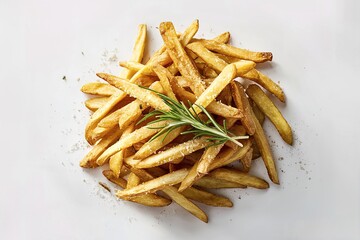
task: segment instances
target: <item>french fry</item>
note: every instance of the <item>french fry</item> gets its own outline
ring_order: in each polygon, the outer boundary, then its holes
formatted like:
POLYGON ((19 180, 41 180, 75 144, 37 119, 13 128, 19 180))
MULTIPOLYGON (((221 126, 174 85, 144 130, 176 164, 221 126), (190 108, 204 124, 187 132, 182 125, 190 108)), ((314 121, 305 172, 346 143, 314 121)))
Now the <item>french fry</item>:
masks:
POLYGON ((221 188, 246 188, 246 186, 242 184, 237 183, 228 181, 221 179, 215 178, 208 175, 204 176, 195 181, 193 185, 196 186, 204 188, 220 189, 221 188))
POLYGON ((250 170, 252 160, 253 156, 253 148, 250 148, 246 154, 245 155, 245 156, 240 159, 240 161, 242 164, 243 168, 242 168, 245 173, 248 173, 250 170))
MULTIPOLYGON (((120 66, 128 69, 132 71, 137 72, 141 70, 141 69, 145 67, 146 66, 142 64, 137 62, 131 61, 123 61, 119 63, 120 66)), ((143 75, 156 76, 156 73, 150 68, 146 68, 146 69, 142 71, 142 73, 143 75)))
POLYGON ((95 111, 104 105, 109 99, 108 97, 94 97, 96 98, 92 98, 85 101, 85 106, 90 110, 94 112, 95 111))
POLYGON ((199 164, 199 161, 197 161, 192 167, 189 171, 188 173, 181 183, 179 187, 178 191, 181 192, 192 186, 194 182, 203 176, 205 175, 201 173, 196 172, 199 164))
POLYGON ((110 85, 105 83, 96 82, 92 82, 90 83, 84 84, 81 89, 82 92, 88 94, 104 96, 110 96, 120 91, 116 88, 110 85))
POLYGON ((137 186, 133 187, 129 189, 125 189, 121 191, 119 189, 116 193, 117 196, 121 198, 124 197, 129 198, 140 195, 144 193, 153 193, 157 191, 157 190, 161 190, 168 186, 176 185, 177 184, 183 180, 188 172, 188 170, 186 169, 181 169, 164 175, 155 179, 145 182, 137 186))
POLYGON ((253 151, 252 156, 252 160, 254 160, 262 156, 261 155, 261 154, 259 149, 253 137, 251 137, 250 140, 252 143, 252 147, 253 151))
MULTIPOLYGON (((208 218, 206 214, 197 206, 189 200, 183 195, 179 193, 175 187, 171 186, 168 186, 161 190, 167 195, 175 202, 185 209, 193 215, 201 220, 205 222, 208 222, 208 218)), ((144 181, 149 181, 154 179, 151 175, 142 169, 131 168, 131 172, 132 171, 140 177, 144 181)))
POLYGON ((217 98, 217 100, 218 100, 222 103, 226 105, 227 105, 231 106, 232 102, 232 98, 230 86, 229 84, 225 86, 225 87, 220 93, 217 98))
POLYGON ((81 160, 80 165, 81 167, 86 168, 97 167, 96 161, 98 158, 106 149, 109 146, 120 138, 122 132, 120 129, 116 129, 116 130, 107 136, 97 143, 87 155, 81 160))
MULTIPOLYGON (((187 44, 187 48, 191 50, 206 62, 208 65, 219 73, 229 64, 214 53, 205 48, 203 44, 200 42, 196 42, 188 45, 187 44)), ((232 63, 236 65, 237 71, 237 76, 242 76, 248 72, 254 69, 254 68, 256 64, 255 63, 250 61, 241 60, 237 62, 232 63)))
POLYGON ((224 68, 224 69, 219 75, 211 84, 198 98, 194 104, 194 109, 196 113, 201 113, 201 109, 197 106, 199 105, 204 107, 205 108, 210 104, 227 84, 235 77, 236 71, 235 65, 231 64, 224 68))
POLYGON ((121 139, 110 147, 105 150, 99 157, 97 160, 97 164, 99 165, 103 165, 107 161, 109 157, 123 149, 127 148, 138 142, 150 137, 160 131, 159 127, 164 125, 168 123, 164 122, 160 122, 151 125, 142 127, 134 131, 128 135, 121 139))
POLYGON ((283 91, 281 88, 281 87, 268 77, 259 71, 255 69, 251 70, 241 76, 248 79, 249 79, 255 82, 267 90, 275 96, 282 102, 285 102, 285 96, 283 91))
MULTIPOLYGON (((151 194, 148 194, 136 197, 129 199, 125 199, 142 205, 153 207, 161 207, 168 206, 172 201, 163 197, 153 194, 149 193, 151 194)), ((117 185, 123 188, 126 188, 127 184, 126 180, 122 178, 117 178, 114 176, 112 171, 108 170, 103 170, 103 174, 108 180, 117 185)))
POLYGON ((251 142, 249 140, 245 140, 243 144, 243 147, 238 147, 236 150, 229 148, 217 155, 216 157, 211 163, 209 167, 208 171, 211 171, 215 169, 226 165, 238 160, 244 156, 251 146, 251 142))
POLYGON ((142 88, 137 85, 115 76, 109 74, 103 73, 98 73, 97 76, 103 79, 113 85, 122 90, 131 96, 136 98, 146 103, 150 106, 156 109, 161 110, 167 111, 170 109, 169 108, 158 95, 146 89, 142 88))
MULTIPOLYGON (((226 118, 240 118, 241 116, 241 112, 237 109, 233 107, 224 104, 216 101, 212 101, 206 108, 209 112, 226 118)), ((197 99, 195 95, 189 92, 184 89, 177 83, 175 79, 171 79, 171 84, 172 88, 174 91, 184 103, 187 103, 189 100, 191 103, 195 103, 196 99, 197 99)))
POLYGON ((220 168, 211 172, 209 175, 213 177, 218 178, 229 181, 245 185, 249 187, 259 188, 260 189, 264 189, 269 188, 269 184, 264 180, 254 176, 241 172, 237 170, 225 168, 220 168))
POLYGON ((235 47, 228 44, 219 43, 219 42, 212 40, 202 40, 201 43, 208 49, 215 52, 246 60, 249 60, 258 63, 269 61, 272 61, 273 56, 271 52, 253 52, 248 50, 235 47))
POLYGON ((158 166, 172 161, 196 151, 205 147, 210 144, 209 143, 206 138, 199 138, 197 139, 191 140, 187 142, 180 144, 179 145, 162 152, 144 159, 135 166, 138 168, 148 168, 158 166))
POLYGON ((224 145, 225 144, 222 144, 218 145, 212 146, 206 149, 205 150, 200 160, 199 159, 199 164, 197 168, 197 172, 205 174, 208 173, 208 170, 211 163, 215 158, 218 154, 224 145))
POLYGON ((141 181, 139 177, 135 174, 132 172, 131 171, 127 180, 127 182, 126 189, 130 189, 131 188, 139 185, 141 181))
POLYGON ((233 97, 234 102, 236 106, 243 114, 243 115, 240 119, 247 132, 249 135, 253 135, 255 131, 255 124, 253 118, 252 120, 251 107, 248 100, 246 94, 245 96, 245 91, 239 82, 234 81, 230 83, 231 91, 231 93, 233 97))
POLYGON ((230 199, 202 190, 194 188, 186 188, 182 193, 184 196, 195 201, 211 206, 218 207, 231 207, 234 205, 233 204, 230 199))
POLYGON ((161 84, 165 94, 166 95, 174 100, 178 101, 172 89, 170 84, 169 79, 173 77, 171 73, 165 68, 160 65, 155 65, 153 68, 158 77, 159 77, 160 81, 161 84))
POLYGON ((272 182, 276 184, 279 184, 279 180, 275 164, 269 144, 263 129, 261 125, 257 119, 256 118, 254 113, 252 112, 256 130, 255 129, 255 133, 253 136, 255 140, 257 146, 259 150, 267 170, 269 176, 272 182))
MULTIPOLYGON (((141 62, 143 58, 144 50, 146 45, 147 29, 147 28, 145 24, 140 24, 138 28, 138 32, 134 46, 132 56, 130 60, 136 62, 141 62)), ((135 73, 134 71, 128 70, 123 70, 120 74, 120 76, 119 77, 127 79, 130 79, 135 73)))
POLYGON ((153 141, 150 141, 146 143, 139 149, 135 155, 135 158, 138 159, 143 159, 149 156, 158 150, 165 146, 172 141, 178 136, 179 136, 181 132, 182 132, 187 128, 185 127, 180 127, 176 129, 175 129, 163 139, 161 138, 154 139, 153 141))
POLYGON ((249 100, 250 104, 255 115, 260 124, 263 125, 263 123, 265 120, 265 116, 264 114, 254 102, 250 99, 249 100))
MULTIPOLYGON (((122 167, 123 166, 123 162, 125 155, 125 150, 127 149, 122 149, 124 150, 121 150, 112 156, 111 157, 109 161, 109 166, 110 170, 112 170, 115 176, 118 177, 120 176, 122 167)), ((121 134, 121 138, 123 138, 128 135, 133 131, 134 127, 134 125, 131 125, 124 130, 122 136, 121 134)))
POLYGON ((264 92, 256 85, 249 85, 246 91, 248 95, 255 103, 266 116, 267 116, 277 129, 280 135, 283 139, 284 141, 290 145, 292 145, 293 140, 291 127, 289 125, 278 109, 264 92))
POLYGON ((175 65, 183 76, 193 81, 193 84, 190 86, 195 95, 200 96, 205 89, 204 83, 202 81, 201 76, 186 53, 179 40, 177 37, 173 24, 170 22, 164 22, 160 24, 159 30, 166 46, 168 54, 169 54, 175 65))

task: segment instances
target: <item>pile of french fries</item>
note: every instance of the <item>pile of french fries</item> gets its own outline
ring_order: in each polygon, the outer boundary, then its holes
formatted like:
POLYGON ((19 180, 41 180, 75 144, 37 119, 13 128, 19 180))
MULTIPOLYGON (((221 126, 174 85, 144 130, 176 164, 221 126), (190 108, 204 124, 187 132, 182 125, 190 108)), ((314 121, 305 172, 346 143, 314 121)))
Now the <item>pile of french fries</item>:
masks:
POLYGON ((163 207, 175 202, 202 221, 207 222, 209 217, 193 201, 217 207, 232 207, 233 204, 229 198, 210 192, 209 189, 251 187, 261 189, 269 188, 269 184, 261 178, 249 174, 253 160, 261 156, 271 181, 279 185, 279 179, 271 149, 262 126, 266 116, 272 122, 285 142, 292 145, 292 129, 267 94, 271 94, 284 103, 285 99, 283 90, 267 76, 256 69, 256 65, 272 60, 272 52, 254 52, 229 45, 230 33, 225 32, 212 39, 198 39, 194 37, 199 27, 199 23, 196 19, 183 33, 178 33, 171 22, 162 22, 159 27, 164 44, 155 52, 147 62, 143 62, 143 55, 146 45, 147 25, 140 25, 132 55, 129 61, 121 62, 120 66, 124 68, 118 76, 102 73, 97 74, 105 83, 93 82, 85 84, 82 88, 82 92, 96 96, 85 101, 86 107, 93 112, 85 130, 85 138, 93 148, 80 162, 80 166, 86 168, 95 168, 106 164, 110 170, 103 171, 103 176, 123 190, 116 190, 116 196, 121 199, 152 207, 163 207), (145 88, 164 94, 175 101, 204 107, 219 122, 225 122, 230 132, 238 136, 249 136, 248 139, 239 140, 239 145, 229 141, 223 144, 210 145, 205 137, 195 138, 189 134, 181 135, 190 127, 184 126, 175 129, 164 138, 160 137, 150 141, 148 140, 162 129, 158 128, 169 123, 164 122, 148 124, 149 120, 138 123, 146 114, 154 110, 168 111, 169 107, 164 102, 156 93, 145 88))

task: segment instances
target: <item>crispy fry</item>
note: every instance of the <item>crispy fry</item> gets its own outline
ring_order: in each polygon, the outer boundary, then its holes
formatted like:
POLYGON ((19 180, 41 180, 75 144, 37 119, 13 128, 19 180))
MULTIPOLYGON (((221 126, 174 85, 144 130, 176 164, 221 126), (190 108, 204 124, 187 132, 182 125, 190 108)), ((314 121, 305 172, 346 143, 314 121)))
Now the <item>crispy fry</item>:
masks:
POLYGON ((224 188, 246 188, 246 186, 242 184, 237 183, 228 181, 221 179, 215 178, 208 175, 207 175, 195 181, 193 185, 196 186, 204 188, 211 188, 215 189, 224 188))
POLYGON ((245 185, 249 187, 259 188, 260 189, 264 189, 269 188, 269 184, 264 180, 257 177, 246 174, 237 170, 225 168, 220 168, 211 172, 209 175, 213 177, 218 178, 229 181, 234 182, 245 185))
POLYGON ((106 150, 106 148, 119 139, 120 136, 122 132, 120 129, 116 129, 116 130, 107 136, 105 137, 95 145, 89 153, 81 160, 80 165, 82 167, 86 168, 97 167, 96 161, 99 156, 106 150))
POLYGON ((251 107, 248 100, 246 96, 243 88, 239 82, 234 81, 230 83, 232 96, 235 104, 238 109, 243 113, 243 115, 240 119, 247 132, 249 135, 253 135, 255 131, 255 124, 251 114, 251 107))
POLYGON ((243 147, 238 147, 236 150, 229 148, 217 155, 216 157, 211 163, 209 167, 209 171, 224 166, 237 160, 238 160, 244 156, 251 146, 251 142, 249 140, 245 140, 243 144, 243 147))
POLYGON ((242 77, 249 79, 257 83, 278 98, 281 102, 285 102, 285 96, 283 91, 281 88, 281 87, 268 77, 259 71, 255 69, 252 70, 244 74, 242 77))
POLYGON ((159 30, 166 46, 168 54, 169 54, 175 65, 184 77, 193 81, 193 84, 190 86, 195 95, 200 96, 205 89, 204 84, 201 79, 201 76, 193 64, 183 48, 176 34, 173 24, 170 22, 164 22, 160 24, 159 30))
POLYGON ((263 125, 263 123, 265 120, 265 116, 264 114, 254 102, 250 99, 249 100, 250 104, 255 115, 261 125, 263 125))
POLYGON ((135 174, 132 172, 130 172, 127 182, 126 189, 130 189, 131 188, 139 185, 141 181, 139 177, 135 174))
POLYGON ((109 99, 109 97, 94 97, 96 98, 92 98, 85 101, 85 106, 90 110, 94 112, 95 111, 99 108, 103 106, 109 99))
MULTIPOLYGON (((128 69, 132 71, 137 72, 141 70, 141 69, 145 67, 146 66, 142 64, 137 62, 131 61, 123 61, 119 63, 120 66, 128 69)), ((156 73, 150 68, 146 68, 146 69, 142 71, 142 73, 143 75, 156 76, 156 73)))
MULTIPOLYGON (((196 42, 188 45, 186 46, 195 53, 207 63, 208 65, 219 73, 229 64, 219 57, 214 53, 205 48, 201 42, 196 42)), ((236 65, 237 71, 237 76, 242 76, 248 72, 254 69, 254 68, 256 64, 255 63, 250 61, 241 60, 237 62, 232 63, 236 65)))
POLYGON ((188 172, 188 170, 186 169, 181 169, 167 174, 152 180, 147 181, 140 185, 133 187, 129 189, 125 189, 121 191, 120 190, 115 193, 119 197, 124 197, 129 198, 140 195, 143 193, 152 193, 165 188, 165 187, 170 186, 177 184, 183 180, 188 172))
POLYGON ((188 198, 199 202, 208 205, 218 207, 231 207, 234 205, 233 204, 230 199, 202 190, 201 190, 194 188, 186 188, 182 193, 184 196, 188 198))
POLYGON ((219 42, 211 40, 202 40, 201 43, 209 50, 234 57, 259 63, 260 62, 272 61, 273 56, 271 52, 254 52, 247 50, 235 47, 228 44, 219 43, 219 42))
POLYGON ((110 96, 120 91, 116 88, 110 85, 105 83, 96 82, 92 82, 90 83, 84 84, 81 89, 82 92, 85 93, 95 95, 106 96, 110 96))
POLYGON ((197 172, 205 174, 208 173, 208 170, 211 163, 215 158, 218 154, 224 145, 225 144, 219 144, 221 145, 217 145, 209 147, 206 149, 205 150, 200 160, 199 159, 199 164, 197 168, 197 172))
MULTIPOLYGON (((226 118, 240 118, 241 116, 241 112, 237 109, 233 107, 224 104, 216 101, 212 101, 206 108, 209 112, 226 118)), ((186 103, 186 102, 190 101, 191 103, 195 103, 196 99, 197 99, 195 95, 189 92, 184 89, 177 83, 175 79, 171 79, 171 84, 172 88, 182 101, 186 103)))
POLYGON ((257 119, 256 118, 254 113, 252 112, 253 117, 255 125, 256 128, 255 133, 253 136, 255 140, 257 146, 260 152, 265 165, 269 176, 272 182, 276 184, 279 184, 279 180, 275 164, 269 144, 263 129, 261 125, 257 119))
MULTIPOLYGON (((169 205, 172 201, 163 197, 159 196, 155 194, 151 193, 147 194, 129 199, 125 199, 142 205, 153 207, 163 207, 169 205)), ((127 181, 122 178, 117 178, 114 176, 112 171, 108 170, 103 170, 103 175, 110 181, 119 186, 125 189, 127 185, 127 181)))
POLYGON ((175 100, 177 100, 177 99, 172 89, 170 84, 169 79, 173 77, 171 73, 165 68, 160 65, 155 65, 153 69, 158 76, 163 89, 165 94, 166 95, 171 98, 175 100))
POLYGON ((103 73, 98 73, 97 76, 103 79, 113 85, 122 90, 128 94, 133 97, 135 97, 140 100, 154 108, 160 110, 168 111, 169 107, 165 104, 159 96, 154 93, 149 91, 146 89, 142 88, 137 85, 115 76, 109 74, 103 73))
MULTIPOLYGON (((112 170, 115 176, 118 177, 120 176, 122 167, 123 166, 123 162, 125 155, 125 150, 127 149, 123 149, 112 156, 109 161, 109 166, 110 170, 112 170)), ((131 125, 124 130, 122 135, 121 138, 123 138, 132 132, 134 128, 134 125, 131 125)))
POLYGON ((284 141, 290 145, 292 145, 293 140, 291 127, 289 125, 278 109, 264 92, 256 85, 251 85, 247 88, 246 92, 252 100, 253 100, 263 113, 267 116, 277 129, 284 141))
POLYGON ((220 93, 217 98, 218 100, 226 105, 227 105, 231 106, 232 102, 232 98, 230 86, 229 84, 225 86, 225 87, 220 93))
POLYGON ((138 168, 148 168, 158 166, 172 161, 181 157, 189 154, 205 147, 210 144, 209 143, 206 138, 198 138, 178 145, 174 147, 162 152, 144 159, 135 166, 138 168))
POLYGON ((181 192, 192 186, 194 182, 203 176, 205 175, 201 173, 196 172, 199 164, 199 161, 197 161, 191 168, 190 170, 186 176, 181 183, 179 188, 178 191, 181 192))
POLYGON ((243 169, 244 172, 247 173, 250 171, 251 164, 253 156, 253 148, 250 148, 247 153, 246 153, 244 157, 240 158, 240 162, 242 163, 243 169))
POLYGON ((109 157, 123 149, 127 148, 138 142, 150 137, 160 131, 159 127, 165 124, 167 124, 163 122, 159 122, 151 125, 142 127, 134 131, 128 135, 121 139, 103 152, 97 160, 97 164, 99 165, 103 165, 107 161, 109 157))
POLYGON ((219 75, 203 93, 199 96, 194 105, 194 109, 196 113, 200 113, 202 111, 201 110, 198 106, 198 105, 202 106, 206 108, 216 97, 227 84, 235 77, 236 71, 235 65, 231 64, 224 68, 224 69, 219 75))

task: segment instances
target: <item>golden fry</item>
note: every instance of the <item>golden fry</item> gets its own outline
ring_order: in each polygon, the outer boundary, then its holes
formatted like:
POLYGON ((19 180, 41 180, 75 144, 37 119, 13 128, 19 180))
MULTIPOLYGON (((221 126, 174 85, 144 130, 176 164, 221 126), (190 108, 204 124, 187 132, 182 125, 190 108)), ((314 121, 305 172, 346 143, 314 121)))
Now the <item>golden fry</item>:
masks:
POLYGON ((81 89, 82 92, 85 93, 95 95, 106 96, 110 96, 120 91, 116 88, 110 85, 105 83, 96 82, 92 82, 90 83, 84 84, 81 89))
POLYGON ((293 140, 291 127, 289 125, 278 109, 264 92, 256 85, 251 85, 247 88, 246 92, 249 96, 266 116, 267 116, 277 129, 284 141, 290 145, 292 145, 293 140))

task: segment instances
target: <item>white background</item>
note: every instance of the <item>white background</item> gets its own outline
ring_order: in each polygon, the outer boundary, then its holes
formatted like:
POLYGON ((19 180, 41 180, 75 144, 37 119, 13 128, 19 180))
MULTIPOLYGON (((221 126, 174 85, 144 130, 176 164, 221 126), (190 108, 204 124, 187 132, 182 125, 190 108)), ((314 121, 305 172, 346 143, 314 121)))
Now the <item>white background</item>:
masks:
MULTIPOLYGON (((1 112, 0 124, 1 132, 0 217, 0 239, 6 239, 171 239, 360 239, 360 218, 359 109, 360 41, 360 1, 280 1, 193 1, 18 1, 2 0, 0 4, 0 58, 1 80, 0 96, 1 112), (98 181, 105 181, 98 170, 82 170, 77 163, 89 149, 83 138, 84 126, 89 115, 82 102, 87 98, 79 90, 82 84, 96 80, 95 72, 104 71, 119 74, 118 61, 129 58, 139 22, 149 24, 150 53, 162 43, 156 26, 162 21, 171 20, 180 32, 196 18, 200 20, 199 37, 213 37, 224 31, 232 32, 232 44, 255 50, 272 51, 274 55, 273 63, 264 65, 260 68, 281 85, 287 94, 287 106, 276 101, 291 124, 295 134, 295 143, 293 147, 286 146, 267 120, 266 126, 278 165, 281 182, 279 187, 272 184, 269 190, 228 190, 220 192, 234 201, 233 209, 220 209, 202 206, 209 216, 209 224, 204 224, 173 204, 167 209, 152 209, 117 200, 98 185, 98 181)), ((261 161, 257 159, 253 173, 268 179, 261 161)))

